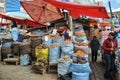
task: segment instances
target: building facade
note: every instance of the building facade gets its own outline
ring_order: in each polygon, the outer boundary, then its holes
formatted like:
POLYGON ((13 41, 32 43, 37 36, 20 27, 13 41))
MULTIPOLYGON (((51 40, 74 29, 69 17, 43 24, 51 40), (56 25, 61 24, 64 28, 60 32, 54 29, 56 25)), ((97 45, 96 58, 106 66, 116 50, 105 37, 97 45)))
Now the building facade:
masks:
POLYGON ((0 0, 0 12, 5 12, 5 0, 0 0))

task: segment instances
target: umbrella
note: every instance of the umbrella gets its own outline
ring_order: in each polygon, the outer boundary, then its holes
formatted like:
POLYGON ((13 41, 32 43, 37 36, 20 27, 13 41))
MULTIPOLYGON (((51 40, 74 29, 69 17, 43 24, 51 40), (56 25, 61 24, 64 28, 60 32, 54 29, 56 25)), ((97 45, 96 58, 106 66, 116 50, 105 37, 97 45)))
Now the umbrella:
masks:
POLYGON ((77 3, 69 2, 63 2, 55 0, 43 0, 57 7, 58 8, 65 9, 69 11, 70 11, 71 16, 75 18, 81 17, 80 16, 80 15, 91 16, 89 17, 103 18, 109 18, 108 14, 104 6, 100 6, 86 5, 81 4, 77 3))
POLYGON ((42 23, 49 22, 63 18, 63 17, 59 9, 52 5, 48 3, 43 0, 34 0, 32 1, 21 1, 21 4, 28 14, 29 14, 31 18, 37 22, 42 23))

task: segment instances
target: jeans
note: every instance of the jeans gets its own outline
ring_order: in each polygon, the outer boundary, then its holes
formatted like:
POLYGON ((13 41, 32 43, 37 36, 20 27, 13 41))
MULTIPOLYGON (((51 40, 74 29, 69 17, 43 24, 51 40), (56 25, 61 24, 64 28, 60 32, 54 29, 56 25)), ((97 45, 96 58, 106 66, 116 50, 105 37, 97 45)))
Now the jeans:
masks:
POLYGON ((111 78, 111 73, 115 68, 115 57, 113 53, 113 55, 108 53, 104 53, 105 65, 106 69, 105 67, 105 75, 104 73, 105 78, 111 78))
POLYGON ((91 56, 92 62, 95 61, 96 63, 97 57, 97 53, 98 55, 97 50, 92 50, 92 58, 91 56))

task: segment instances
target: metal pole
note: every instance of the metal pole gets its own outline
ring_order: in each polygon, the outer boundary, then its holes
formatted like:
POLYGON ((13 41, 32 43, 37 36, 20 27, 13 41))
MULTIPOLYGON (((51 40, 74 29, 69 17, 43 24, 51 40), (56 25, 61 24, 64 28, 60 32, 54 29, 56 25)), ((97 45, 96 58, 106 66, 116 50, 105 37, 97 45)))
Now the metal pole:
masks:
POLYGON ((110 1, 108 1, 110 12, 111 16, 111 20, 112 30, 114 29, 113 22, 112 17, 113 19, 112 15, 113 17, 112 8, 111 10, 111 5, 110 1))
POLYGON ((112 13, 111 4, 109 0, 108 2, 110 11, 111 17, 112 19, 112 13))

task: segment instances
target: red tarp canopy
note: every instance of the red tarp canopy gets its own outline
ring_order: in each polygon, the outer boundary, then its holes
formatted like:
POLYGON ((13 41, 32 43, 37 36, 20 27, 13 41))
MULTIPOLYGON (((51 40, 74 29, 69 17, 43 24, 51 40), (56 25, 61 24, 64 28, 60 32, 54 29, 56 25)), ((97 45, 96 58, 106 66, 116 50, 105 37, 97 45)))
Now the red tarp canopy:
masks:
POLYGON ((50 3, 58 8, 65 9, 65 10, 69 10, 72 17, 77 18, 81 16, 79 15, 91 16, 89 17, 103 18, 109 18, 108 14, 104 6, 97 6, 87 5, 83 5, 78 3, 68 2, 64 2, 53 0, 43 0, 45 1, 49 3, 50 3))
MULTIPOLYGON (((9 20, 15 20, 17 23, 18 24, 30 26, 36 27, 40 27, 45 26, 45 25, 38 23, 28 19, 23 19, 7 16, 9 15, 5 15, 5 13, 0 13, 0 18, 6 19, 9 20)), ((1 24, 2 24, 2 23, 1 22, 1 24)))
POLYGON ((100 22, 98 23, 100 27, 112 26, 111 25, 111 24, 106 22, 100 22))
POLYGON ((0 26, 6 26, 10 25, 10 23, 0 23, 0 26))

